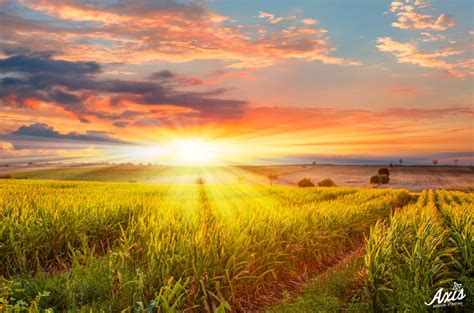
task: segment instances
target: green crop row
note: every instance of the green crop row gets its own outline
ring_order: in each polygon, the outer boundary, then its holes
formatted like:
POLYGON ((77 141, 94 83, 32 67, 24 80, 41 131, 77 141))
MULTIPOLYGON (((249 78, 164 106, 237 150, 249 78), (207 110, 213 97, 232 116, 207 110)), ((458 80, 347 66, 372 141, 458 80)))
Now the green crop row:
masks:
POLYGON ((409 205, 395 212, 388 223, 379 222, 372 228, 367 243, 367 253, 365 258, 366 280, 366 290, 370 299, 371 311, 376 312, 386 311, 393 312, 428 312, 431 308, 426 305, 433 297, 439 288, 449 288, 454 282, 461 283, 468 296, 459 310, 467 309, 472 305, 473 287, 473 231, 472 194, 466 194, 458 192, 438 191, 423 191, 416 204, 409 205))

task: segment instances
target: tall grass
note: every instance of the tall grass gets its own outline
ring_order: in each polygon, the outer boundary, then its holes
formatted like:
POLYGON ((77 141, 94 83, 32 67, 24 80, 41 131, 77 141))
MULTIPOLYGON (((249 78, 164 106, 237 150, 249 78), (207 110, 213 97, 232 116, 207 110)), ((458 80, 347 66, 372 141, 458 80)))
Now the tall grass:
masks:
POLYGON ((392 190, 368 190, 348 188, 325 188, 255 187, 236 185, 150 185, 143 184, 43 181, 9 181, 0 183, 0 271, 8 281, 14 281, 18 288, 13 297, 29 303, 39 294, 49 294, 41 298, 40 305, 58 310, 148 310, 167 311, 188 309, 198 311, 210 311, 241 310, 276 280, 290 280, 302 274, 302 270, 310 267, 317 268, 334 261, 341 254, 360 244, 371 225, 379 218, 389 216, 394 209, 405 204, 412 197, 405 192, 392 190))

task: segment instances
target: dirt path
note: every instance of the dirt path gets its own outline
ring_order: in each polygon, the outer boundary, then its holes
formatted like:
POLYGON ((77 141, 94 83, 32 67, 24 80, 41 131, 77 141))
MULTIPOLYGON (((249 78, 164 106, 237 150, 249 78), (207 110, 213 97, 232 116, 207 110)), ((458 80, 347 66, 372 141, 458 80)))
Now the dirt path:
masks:
POLYGON ((365 245, 361 243, 361 245, 341 255, 335 260, 321 266, 315 267, 308 263, 300 272, 301 274, 291 279, 281 279, 270 286, 263 287, 262 290, 257 290, 253 298, 241 299, 243 300, 238 307, 233 307, 238 312, 266 312, 279 303, 281 303, 285 298, 294 299, 303 292, 306 287, 311 284, 330 271, 338 271, 346 266, 351 262, 363 256, 365 252, 365 245))
POLYGON ((287 295, 283 301, 271 307, 265 309, 266 313, 321 312, 344 312, 348 310, 352 312, 367 312, 367 303, 363 295, 363 274, 360 272, 364 265, 363 255, 365 250, 362 248, 348 255, 338 263, 328 269, 323 273, 312 278, 299 290, 295 293, 287 295))

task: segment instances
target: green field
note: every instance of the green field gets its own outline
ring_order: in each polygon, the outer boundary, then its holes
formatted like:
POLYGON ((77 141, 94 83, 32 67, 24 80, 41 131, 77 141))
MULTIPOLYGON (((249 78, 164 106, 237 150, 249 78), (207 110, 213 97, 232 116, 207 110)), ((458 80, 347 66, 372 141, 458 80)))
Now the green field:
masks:
POLYGON ((0 183, 0 260, 1 285, 0 306, 33 311, 43 309, 58 311, 135 311, 166 312, 173 311, 204 312, 249 311, 312 312, 315 306, 322 311, 349 310, 364 312, 370 310, 427 309, 418 305, 431 296, 435 287, 455 281, 461 282, 471 294, 472 260, 472 195, 459 192, 425 192, 418 197, 405 191, 388 189, 265 187, 231 184, 224 185, 112 183, 27 180, 5 180, 0 183), (366 255, 354 255, 354 251, 365 251, 366 255), (348 255, 353 255, 346 263, 340 264, 348 255))

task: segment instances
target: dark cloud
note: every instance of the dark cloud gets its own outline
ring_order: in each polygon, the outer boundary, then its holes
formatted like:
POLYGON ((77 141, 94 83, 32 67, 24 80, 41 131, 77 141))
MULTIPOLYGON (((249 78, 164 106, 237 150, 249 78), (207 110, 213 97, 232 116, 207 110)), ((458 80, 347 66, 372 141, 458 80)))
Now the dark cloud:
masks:
POLYGON ((165 79, 170 79, 175 77, 175 74, 172 72, 168 70, 165 70, 161 71, 152 73, 149 77, 151 79, 158 79, 156 80, 165 79))
POLYGON ((203 19, 207 17, 208 13, 205 7, 198 1, 186 1, 164 0, 133 0, 129 1, 119 1, 118 4, 114 4, 104 5, 99 8, 119 14, 126 14, 130 16, 151 18, 158 14, 168 13, 179 16, 183 18, 195 20, 203 19))
POLYGON ((39 140, 45 140, 49 139, 60 140, 71 140, 89 142, 104 143, 123 144, 128 143, 113 137, 107 132, 97 131, 87 131, 86 133, 70 132, 66 134, 62 134, 54 129, 54 128, 43 123, 36 123, 26 126, 27 125, 20 126, 17 130, 1 136, 2 139, 21 139, 21 137, 33 137, 39 140))
POLYGON ((9 56, 16 55, 21 55, 40 58, 49 58, 53 56, 55 54, 51 51, 32 51, 31 49, 23 47, 14 47, 12 48, 6 48, 2 51, 7 55, 9 56))
MULTIPOLYGON (((39 73, 43 73, 65 75, 72 75, 95 74, 101 72, 101 66, 95 62, 74 62, 52 59, 52 54, 47 52, 46 53, 26 54, 21 54, 11 55, 4 59, 0 59, 0 72, 16 72, 34 74, 39 73)), ((6 53, 12 53, 14 50, 7 50, 6 53)))
POLYGON ((26 54, 12 55, 0 60, 0 73, 4 75, 0 80, 0 97, 7 105, 20 107, 26 105, 26 99, 35 99, 61 106, 66 110, 74 113, 82 122, 88 122, 88 116, 95 116, 103 119, 114 120, 121 119, 120 115, 100 111, 87 105, 84 99, 105 95, 110 97, 110 105, 118 105, 122 99, 131 101, 135 103, 153 106, 166 105, 172 105, 196 110, 201 117, 228 118, 240 116, 245 108, 247 102, 239 100, 229 100, 219 98, 227 91, 223 89, 216 89, 203 92, 189 91, 179 91, 179 82, 183 85, 194 84, 195 79, 183 77, 174 80, 172 84, 160 81, 177 77, 177 75, 169 71, 157 72, 151 75, 161 80, 155 81, 137 81, 113 79, 99 79, 96 75, 103 70, 97 62, 73 62, 53 59, 49 53, 34 53, 28 50, 13 51, 8 49, 9 54, 21 52, 26 54))
POLYGON ((167 83, 168 84, 172 83, 170 84, 187 85, 202 85, 203 81, 200 79, 195 77, 189 76, 178 75, 175 73, 171 71, 167 70, 163 70, 161 71, 155 72, 149 75, 148 78, 154 80, 156 80, 163 84, 167 83))
POLYGON ((114 126, 122 128, 128 126, 129 124, 128 122, 120 121, 116 122, 113 123, 114 126))
POLYGON ((18 128, 18 130, 12 132, 6 135, 10 135, 29 136, 42 137, 53 138, 61 136, 60 133, 54 130, 53 127, 49 127, 48 125, 41 123, 37 123, 27 126, 24 125, 18 128))
POLYGON ((68 150, 87 149, 93 147, 101 147, 106 148, 120 146, 125 146, 136 145, 132 142, 128 142, 115 138, 108 132, 90 130, 83 133, 76 132, 62 133, 58 132, 54 128, 42 123, 36 123, 34 124, 21 126, 17 130, 0 136, 0 141, 5 141, 11 143, 14 150, 32 149, 45 151, 50 150, 68 150))

